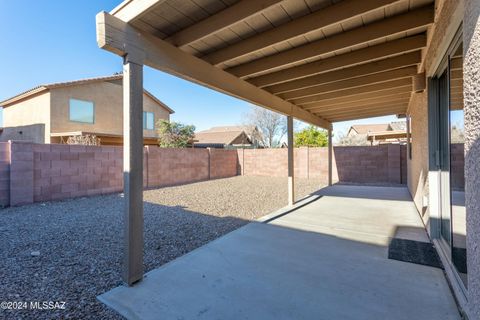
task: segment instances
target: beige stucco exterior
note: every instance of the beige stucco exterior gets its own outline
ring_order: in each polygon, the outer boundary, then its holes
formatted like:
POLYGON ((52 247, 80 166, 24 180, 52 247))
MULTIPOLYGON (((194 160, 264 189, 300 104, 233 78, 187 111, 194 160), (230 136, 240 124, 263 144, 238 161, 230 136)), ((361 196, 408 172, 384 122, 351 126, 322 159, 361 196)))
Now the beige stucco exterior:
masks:
POLYGON ((3 128, 12 128, 12 130, 7 129, 1 134, 2 141, 11 139, 26 140, 32 139, 32 141, 41 143, 46 142, 50 142, 50 127, 51 123, 50 118, 50 102, 51 96, 50 92, 46 91, 23 100, 11 107, 4 108, 3 113, 3 128), (32 128, 38 127, 39 125, 45 129, 40 132, 32 128), (13 127, 19 127, 18 130, 14 130, 13 127))
MULTIPOLYGON (((3 134, 2 140, 14 139, 19 140, 28 140, 43 143, 58 142, 59 138, 55 136, 63 133, 82 132, 94 133, 101 137, 106 136, 100 140, 106 142, 101 144, 116 144, 121 143, 120 138, 123 134, 123 92, 121 80, 95 81, 72 85, 60 86, 47 89, 35 95, 31 95, 21 100, 4 107, 4 133, 10 132, 14 134, 3 134), (69 112, 70 99, 90 101, 94 103, 94 124, 70 121, 69 112), (42 137, 38 137, 38 126, 26 127, 32 125, 43 125, 45 129, 42 137), (22 136, 16 132, 21 125, 22 136)), ((148 94, 144 92, 143 99, 144 111, 153 112, 155 124, 159 119, 169 120, 170 111, 156 101, 148 94)), ((153 138, 157 136, 156 130, 144 130, 144 138, 153 138)))
MULTIPOLYGON (((412 144, 411 159, 408 159, 408 186, 418 210, 421 214, 425 224, 429 225, 429 214, 428 210, 429 204, 429 188, 428 181, 429 173, 428 114, 428 88, 421 93, 412 93, 407 113, 411 116, 411 134, 412 144)), ((436 1, 435 18, 436 23, 431 28, 431 32, 429 32, 428 46, 423 53, 425 57, 422 71, 426 72, 427 76, 432 76, 436 71, 444 55, 456 32, 461 25, 463 10, 463 1, 449 1, 442 0, 436 1)))

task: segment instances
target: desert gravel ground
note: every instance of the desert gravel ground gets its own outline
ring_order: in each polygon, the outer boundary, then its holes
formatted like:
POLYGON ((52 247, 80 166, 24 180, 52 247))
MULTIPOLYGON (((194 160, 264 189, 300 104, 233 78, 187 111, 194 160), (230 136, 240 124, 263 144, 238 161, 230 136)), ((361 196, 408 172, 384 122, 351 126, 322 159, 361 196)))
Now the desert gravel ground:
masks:
MULTIPOLYGON (((121 319, 118 315, 97 301, 96 296, 121 284, 122 232, 122 194, 110 195, 43 203, 0 210, 0 301, 30 302, 35 301, 66 301, 65 310, 0 310, 0 319, 121 319)), ((287 204, 287 179, 267 177, 235 177, 144 191, 145 245, 145 270, 149 271, 221 236, 287 204)), ((319 180, 313 179, 307 180, 297 179, 297 196, 302 197, 318 189, 321 184, 319 180)))

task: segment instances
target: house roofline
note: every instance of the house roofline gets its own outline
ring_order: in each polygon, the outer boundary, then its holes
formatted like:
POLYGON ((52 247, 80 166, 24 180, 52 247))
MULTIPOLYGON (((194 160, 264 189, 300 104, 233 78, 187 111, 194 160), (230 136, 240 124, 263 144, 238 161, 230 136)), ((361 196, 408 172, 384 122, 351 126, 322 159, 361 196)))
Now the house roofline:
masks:
MULTIPOLYGON (((3 101, 0 101, 0 107, 9 107, 17 102, 51 89, 61 88, 71 86, 80 85, 88 83, 100 82, 116 80, 120 80, 123 79, 123 74, 117 74, 115 75, 107 76, 91 78, 87 78, 78 80, 62 82, 40 85, 23 92, 3 101)), ((166 109, 170 114, 174 114, 174 110, 169 107, 164 103, 157 98, 151 93, 144 89, 144 93, 162 107, 166 109)))

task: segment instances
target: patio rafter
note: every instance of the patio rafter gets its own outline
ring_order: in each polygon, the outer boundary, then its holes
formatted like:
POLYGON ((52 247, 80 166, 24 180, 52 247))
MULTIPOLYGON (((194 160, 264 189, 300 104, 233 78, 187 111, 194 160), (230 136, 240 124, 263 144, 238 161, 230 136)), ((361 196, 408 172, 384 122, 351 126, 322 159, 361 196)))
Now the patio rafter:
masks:
POLYGON ((265 72, 271 72, 304 60, 319 57, 324 54, 366 43, 385 37, 427 26, 432 23, 434 18, 433 11, 433 6, 429 5, 428 6, 376 22, 357 28, 323 39, 306 44, 272 55, 261 58, 236 66, 226 69, 229 72, 241 78, 245 78, 265 72))
POLYGON ((209 17, 182 30, 168 37, 164 40, 180 48, 183 48, 194 42, 202 39, 221 30, 225 29, 254 15, 259 14, 263 11, 283 1, 284 0, 242 0, 209 17))
POLYGON ((149 34, 144 33, 121 20, 105 12, 100 12, 97 16, 97 40, 99 47, 122 56, 128 55, 140 60, 138 62, 191 81, 260 106, 285 114, 326 129, 330 128, 331 124, 303 109, 272 94, 211 65, 206 62, 183 51, 163 40, 149 34))
POLYGON ((414 51, 418 50, 426 46, 426 38, 425 34, 421 34, 387 42, 357 50, 347 53, 316 61, 260 76, 248 79, 249 82, 260 87, 265 87, 279 83, 287 82, 317 74, 327 72, 341 68, 374 61, 414 51))
POLYGON ((411 92, 403 92, 401 93, 397 93, 393 95, 390 95, 382 97, 375 97, 359 101, 351 101, 339 104, 331 104, 327 105, 310 107, 311 108, 307 109, 314 113, 320 110, 325 111, 345 109, 354 109, 358 107, 374 107, 376 104, 393 102, 399 100, 404 100, 408 102, 411 96, 411 92))
POLYGON ((328 83, 288 92, 278 96, 286 100, 291 100, 299 98, 318 95, 324 93, 341 90, 349 88, 353 88, 375 83, 387 82, 393 79, 410 78, 417 74, 417 66, 410 66, 393 70, 376 73, 358 78, 354 78, 328 83))
POLYGON ((305 34, 331 25, 387 5, 396 2, 400 2, 397 0, 364 0, 360 1, 354 0, 345 0, 323 9, 293 20, 277 27, 263 32, 219 50, 205 56, 204 59, 214 65, 217 65, 261 50, 295 38, 305 34))
POLYGON ((292 100, 292 102, 303 107, 309 104, 312 104, 324 101, 325 100, 334 99, 344 97, 346 98, 349 97, 353 98, 360 94, 368 93, 372 94, 386 90, 402 87, 409 87, 411 92, 412 84, 412 78, 401 78, 403 79, 390 80, 385 82, 379 83, 375 83, 359 87, 351 88, 346 88, 341 90, 330 92, 320 94, 292 100))
POLYGON ((315 86, 326 83, 348 79, 362 77, 367 75, 391 70, 403 67, 415 65, 421 62, 421 51, 416 51, 407 54, 384 59, 368 63, 346 68, 329 72, 307 77, 297 80, 266 87, 266 90, 274 94, 284 93, 287 92, 315 86))
POLYGON ((302 105, 303 109, 309 110, 321 107, 324 107, 332 105, 341 105, 347 103, 352 103, 359 102, 372 99, 376 99, 391 96, 393 96, 404 93, 411 93, 412 89, 412 85, 406 85, 408 86, 397 87, 380 91, 361 93, 356 95, 348 96, 344 96, 340 98, 326 99, 322 99, 321 101, 314 103, 302 105))
POLYGON ((390 115, 395 114, 403 114, 407 111, 408 101, 407 103, 398 105, 393 105, 387 104, 384 108, 380 108, 368 110, 364 112, 355 111, 355 113, 351 112, 344 113, 330 116, 328 119, 333 122, 344 121, 348 121, 366 118, 373 117, 390 115))

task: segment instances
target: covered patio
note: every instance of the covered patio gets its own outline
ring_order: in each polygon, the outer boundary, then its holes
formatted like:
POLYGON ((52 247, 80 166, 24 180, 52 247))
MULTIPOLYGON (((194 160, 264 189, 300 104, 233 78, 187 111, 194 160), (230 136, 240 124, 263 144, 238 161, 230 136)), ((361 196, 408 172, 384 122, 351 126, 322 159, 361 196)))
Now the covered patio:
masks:
POLYGON ((121 286, 99 296, 100 300, 129 319, 366 319, 461 319, 457 307, 441 269, 388 259, 388 245, 393 238, 429 242, 425 229, 405 187, 375 187, 335 185, 324 189, 298 203, 289 211, 282 210, 230 233, 161 267, 146 274, 142 282, 132 287, 121 286))
MULTIPOLYGON (((427 79, 440 64, 467 11, 455 1, 411 0, 251 0, 194 1, 172 0, 126 0, 109 13, 101 12, 97 15, 97 40, 99 47, 121 56, 123 60, 124 115, 125 261, 124 285, 100 296, 101 300, 129 318, 152 318, 159 315, 169 318, 231 318, 418 319, 459 319, 459 312, 441 269, 388 259, 388 246, 394 238, 430 243, 422 218, 428 206, 430 235, 437 237, 438 217, 435 176, 441 173, 439 153, 428 140, 414 156, 425 155, 419 162, 427 168, 418 174, 425 181, 429 178, 431 194, 415 194, 412 202, 412 188, 378 188, 362 186, 332 186, 332 123, 386 115, 407 116, 418 111, 411 107, 435 104, 435 96, 441 89, 450 100, 446 88, 427 90, 427 79), (275 219, 251 224, 151 272, 144 279, 142 255, 143 246, 142 185, 142 112, 143 66, 151 67, 285 115, 288 126, 288 208, 275 219), (293 118, 328 130, 329 141, 328 174, 329 187, 313 198, 296 202, 294 183, 293 118)), ((436 120, 421 109, 416 126, 428 127, 419 120, 436 120)), ((448 70, 459 69, 459 60, 447 55, 448 70)), ((451 72, 449 80, 463 82, 463 74, 451 72)), ((465 28, 471 36, 476 24, 472 23, 465 28)), ((476 82, 474 71, 464 81, 476 82)), ((433 124, 425 135, 435 136, 433 124)), ((416 136, 420 146, 424 137, 416 136)), ((406 140, 411 141, 408 127, 406 140)))
POLYGON ((297 0, 227 1, 206 1, 201 4, 192 1, 162 0, 125 0, 110 13, 101 12, 96 16, 98 46, 123 57, 124 123, 124 155, 127 255, 125 283, 131 285, 143 278, 142 259, 142 116, 143 66, 146 65, 283 114, 287 116, 289 205, 293 205, 295 201, 294 179, 293 118, 328 130, 329 149, 328 180, 332 184, 332 122, 379 116, 406 113, 411 93, 425 89, 425 74, 421 72, 422 49, 427 43, 427 29, 434 19, 434 7, 431 0, 369 0, 365 1, 347 0, 337 2, 322 0, 307 2, 297 0))

